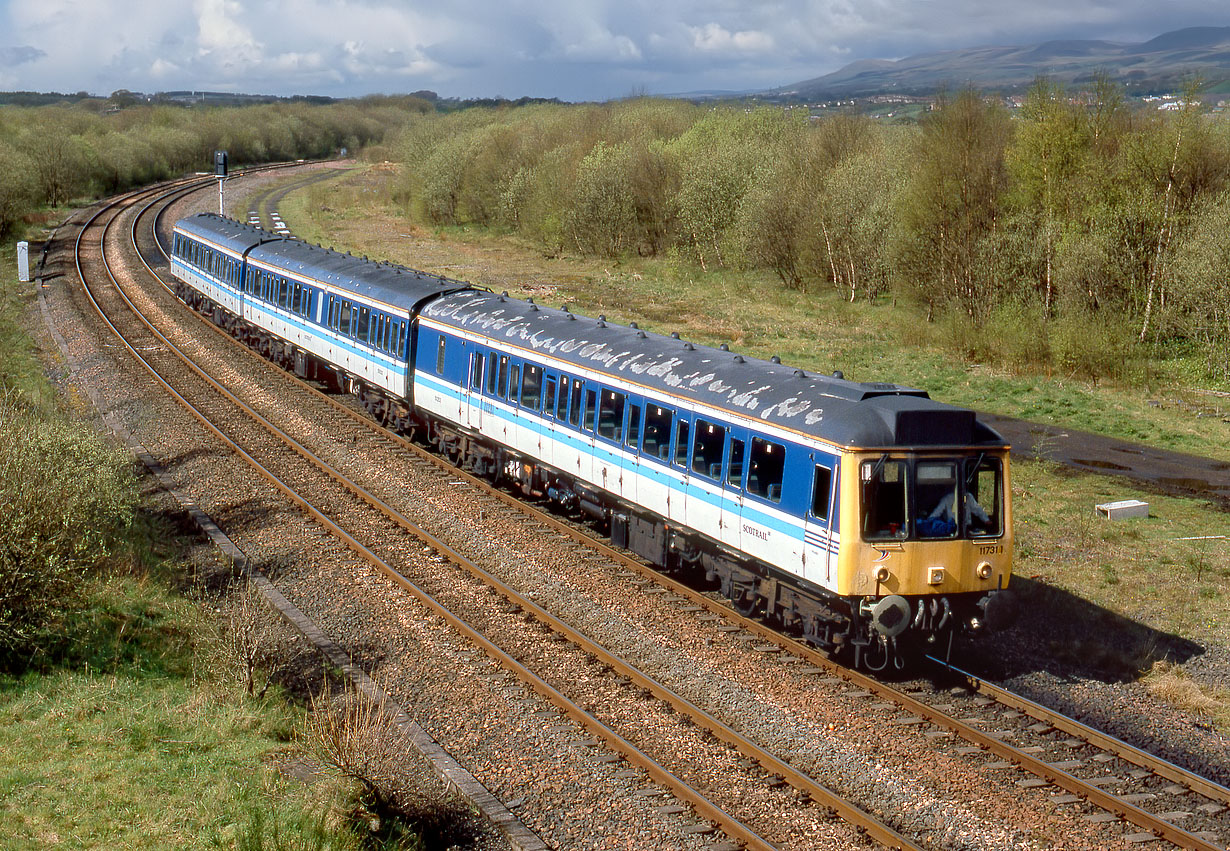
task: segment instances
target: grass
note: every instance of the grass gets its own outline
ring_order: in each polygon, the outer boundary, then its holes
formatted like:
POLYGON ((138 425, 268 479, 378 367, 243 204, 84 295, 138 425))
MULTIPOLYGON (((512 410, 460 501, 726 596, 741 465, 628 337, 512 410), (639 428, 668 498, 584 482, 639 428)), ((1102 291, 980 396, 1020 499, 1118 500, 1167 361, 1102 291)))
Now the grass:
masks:
MULTIPOLYGON (((831 291, 805 294, 788 290, 769 274, 705 273, 671 258, 614 262, 591 258, 548 259, 519 239, 480 228, 430 228, 408 221, 391 198, 393 171, 387 167, 359 168, 328 187, 290 194, 281 204, 283 215, 302 238, 553 303, 567 303, 577 310, 711 344, 729 342, 737 350, 827 372, 840 368, 852 380, 896 382, 924 388, 941 401, 1230 460, 1230 402, 1192 381, 1193 360, 1180 354, 1148 364, 1135 383, 1082 381, 1072 377, 994 369, 955 358, 940 338, 943 328, 927 325, 908 305, 849 303, 831 291)), ((1104 677, 1139 679, 1161 659, 1181 673, 1176 661, 1223 644, 1230 624, 1230 541, 1185 541, 1181 539, 1225 533, 1226 514, 1201 500, 1160 496, 1117 478, 1075 474, 1050 464, 1016 461, 1013 469, 1017 545, 1016 584, 1027 608, 1039 616, 1008 636, 1018 642, 1028 630, 1040 638, 1039 662, 1104 677), (1134 497, 1152 503, 1150 518, 1112 523, 1095 515, 1094 504, 1134 497)), ((1216 693, 1218 725, 1229 733, 1230 697, 1216 693)))
POLYGON ((292 749, 292 732, 304 713, 277 695, 253 702, 210 668, 209 643, 201 640, 218 629, 206 611, 184 599, 154 577, 112 576, 94 584, 88 608, 73 620, 65 652, 41 672, 0 678, 0 820, 6 825, 0 849, 32 849, 60 845, 77 848, 230 848, 240 838, 271 829, 303 848, 359 848, 358 835, 334 822, 325 831, 315 813, 335 814, 344 808, 345 790, 336 780, 308 785, 280 774, 274 762, 292 749))

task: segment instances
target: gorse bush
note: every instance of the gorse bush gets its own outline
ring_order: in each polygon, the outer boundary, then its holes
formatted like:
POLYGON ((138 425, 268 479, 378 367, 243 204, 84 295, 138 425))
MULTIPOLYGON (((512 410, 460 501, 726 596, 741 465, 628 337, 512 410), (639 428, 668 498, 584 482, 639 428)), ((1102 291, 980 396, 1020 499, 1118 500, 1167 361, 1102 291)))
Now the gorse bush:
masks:
POLYGON ((107 562, 120 544, 122 534, 133 522, 136 497, 131 461, 121 453, 105 446, 97 437, 52 415, 35 412, 7 390, 0 397, 0 532, 0 666, 11 670, 25 667, 37 637, 82 602, 82 582, 107 562))

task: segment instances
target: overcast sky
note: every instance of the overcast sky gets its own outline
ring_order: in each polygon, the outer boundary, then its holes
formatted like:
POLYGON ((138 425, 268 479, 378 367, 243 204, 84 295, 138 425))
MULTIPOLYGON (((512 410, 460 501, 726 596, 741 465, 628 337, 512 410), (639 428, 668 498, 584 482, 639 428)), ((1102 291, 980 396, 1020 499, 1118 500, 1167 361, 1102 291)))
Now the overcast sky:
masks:
POLYGON ((446 97, 558 97, 565 100, 604 100, 636 93, 665 94, 709 90, 753 90, 786 85, 827 73, 859 58, 896 58, 935 50, 1072 38, 1138 42, 1180 27, 1230 25, 1229 0, 773 0, 355 0, 0 0, 0 90, 81 91, 107 95, 118 89, 148 92, 188 89, 285 95, 306 94, 341 96, 433 90, 446 97))

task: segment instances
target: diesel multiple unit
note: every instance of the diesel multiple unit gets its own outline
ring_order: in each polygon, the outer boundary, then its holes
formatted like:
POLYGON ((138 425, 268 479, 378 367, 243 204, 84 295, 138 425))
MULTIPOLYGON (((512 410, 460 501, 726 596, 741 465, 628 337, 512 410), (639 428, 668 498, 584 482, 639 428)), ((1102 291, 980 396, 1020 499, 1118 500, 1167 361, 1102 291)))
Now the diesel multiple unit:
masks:
POLYGON ((664 568, 701 575, 714 583, 745 613, 761 613, 828 651, 848 651, 863 668, 899 667, 910 653, 1012 614, 1005 592, 1011 571, 1012 535, 1007 444, 970 411, 935 402, 925 392, 890 384, 852 382, 689 342, 474 288, 466 284, 327 250, 208 213, 181 220, 175 228, 172 262, 178 296, 258 351, 305 377, 323 379, 358 397, 374 417, 401 431, 417 435, 471 470, 593 516, 608 527, 612 540, 664 568))

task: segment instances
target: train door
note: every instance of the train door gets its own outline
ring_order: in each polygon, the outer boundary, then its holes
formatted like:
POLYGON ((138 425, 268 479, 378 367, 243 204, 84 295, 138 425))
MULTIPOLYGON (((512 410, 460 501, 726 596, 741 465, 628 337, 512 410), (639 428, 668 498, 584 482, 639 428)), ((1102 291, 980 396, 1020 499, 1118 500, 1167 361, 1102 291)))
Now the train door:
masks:
POLYGON ((747 429, 732 427, 728 431, 727 447, 724 471, 723 497, 720 524, 721 528, 720 541, 739 551, 742 545, 742 514, 744 499, 743 487, 746 464, 747 443, 749 434, 747 429))
POLYGON ((832 588, 836 580, 838 543, 834 533, 835 506, 839 492, 838 483, 839 473, 834 459, 811 453, 813 464, 811 494, 805 519, 804 576, 808 580, 822 586, 832 588))
POLYGON ((663 517, 669 516, 670 508, 668 501, 674 474, 671 464, 672 434, 675 411, 671 409, 646 400, 638 466, 639 479, 636 502, 654 514, 663 517))
POLYGON ((686 524, 686 515, 687 492, 690 480, 688 463, 691 443, 691 415, 681 410, 675 420, 671 443, 669 490, 667 498, 667 517, 674 522, 686 524))
POLYGON ((624 393, 606 388, 601 388, 598 393, 598 402, 596 432, 597 437, 593 456, 595 483, 608 492, 621 497, 623 492, 623 474, 622 447, 627 405, 627 397, 624 393))
POLYGON ((726 426, 698 416, 693 422, 691 438, 691 451, 685 513, 687 526, 714 539, 720 539, 722 528, 723 468, 727 431, 726 426))
POLYGON ((468 418, 462 422, 467 422, 471 428, 477 431, 482 431, 483 403, 482 391, 486 361, 482 352, 470 352, 468 372, 468 384, 463 397, 468 418))
POLYGON ((559 377, 552 373, 546 373, 543 381, 542 408, 542 427, 540 435, 540 459, 553 466, 557 466, 555 458, 557 454, 556 450, 561 436, 561 427, 557 418, 557 406, 559 377))
POLYGON ((638 504, 640 469, 639 449, 643 424, 642 415, 644 406, 642 400, 630 396, 626 407, 627 413, 624 428, 622 462, 623 471, 622 494, 625 499, 638 504))
POLYGON ((581 440, 580 454, 578 462, 578 477, 589 483, 601 485, 600 473, 595 469, 598 465, 595 459, 597 439, 595 435, 595 428, 597 416, 599 388, 586 385, 584 389, 580 420, 581 440))

